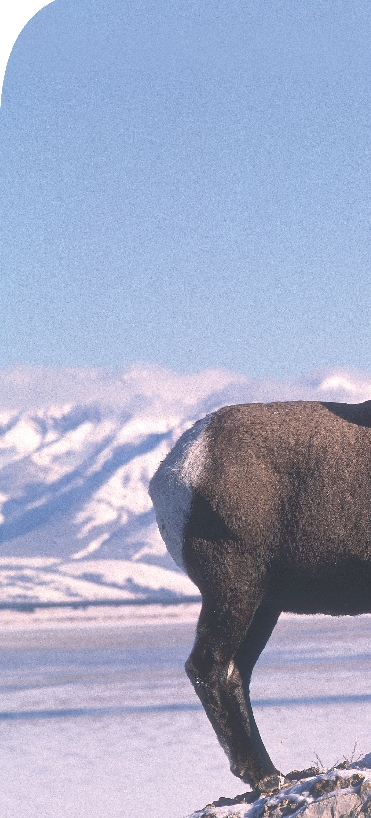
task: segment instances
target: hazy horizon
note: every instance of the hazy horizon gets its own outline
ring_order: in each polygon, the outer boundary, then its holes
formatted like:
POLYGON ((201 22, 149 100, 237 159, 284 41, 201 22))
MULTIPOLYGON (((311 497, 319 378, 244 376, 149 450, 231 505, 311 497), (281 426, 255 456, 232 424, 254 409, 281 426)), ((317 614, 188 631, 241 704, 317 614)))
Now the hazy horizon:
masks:
POLYGON ((353 403, 371 399, 371 372, 335 367, 319 368, 300 376, 283 379, 265 378, 253 378, 247 374, 217 367, 191 372, 180 372, 149 361, 135 361, 119 369, 91 367, 47 367, 18 365, 0 369, 0 410, 19 411, 37 409, 52 404, 98 403, 119 410, 130 398, 136 401, 135 410, 140 411, 140 399, 160 400, 164 405, 183 402, 195 405, 211 392, 220 396, 220 403, 235 402, 268 402, 274 400, 335 400, 353 403))

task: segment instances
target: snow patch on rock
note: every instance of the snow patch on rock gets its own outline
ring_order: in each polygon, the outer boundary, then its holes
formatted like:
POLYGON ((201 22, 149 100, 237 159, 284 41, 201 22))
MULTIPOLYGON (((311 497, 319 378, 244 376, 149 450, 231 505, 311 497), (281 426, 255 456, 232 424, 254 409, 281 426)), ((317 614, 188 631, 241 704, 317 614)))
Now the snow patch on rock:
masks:
POLYGON ((354 763, 344 765, 313 775, 298 775, 298 781, 294 777, 292 782, 273 794, 256 797, 250 792, 231 798, 222 798, 191 814, 188 818, 282 818, 300 816, 307 818, 341 818, 371 815, 371 754, 367 754, 364 758, 354 763))

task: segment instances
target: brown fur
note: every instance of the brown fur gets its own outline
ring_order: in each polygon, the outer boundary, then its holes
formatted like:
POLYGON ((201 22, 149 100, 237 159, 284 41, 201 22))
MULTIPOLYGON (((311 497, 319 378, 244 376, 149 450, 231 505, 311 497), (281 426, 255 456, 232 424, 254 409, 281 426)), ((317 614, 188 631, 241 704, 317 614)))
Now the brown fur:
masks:
POLYGON ((249 684, 252 670, 282 611, 301 613, 356 614, 371 612, 371 402, 357 405, 297 402, 243 405, 223 408, 213 416, 207 429, 208 456, 197 491, 194 495, 184 540, 183 557, 189 575, 202 592, 202 608, 195 646, 185 666, 221 743, 229 756, 232 772, 261 791, 276 785, 278 773, 265 750, 253 717, 249 696, 249 684))

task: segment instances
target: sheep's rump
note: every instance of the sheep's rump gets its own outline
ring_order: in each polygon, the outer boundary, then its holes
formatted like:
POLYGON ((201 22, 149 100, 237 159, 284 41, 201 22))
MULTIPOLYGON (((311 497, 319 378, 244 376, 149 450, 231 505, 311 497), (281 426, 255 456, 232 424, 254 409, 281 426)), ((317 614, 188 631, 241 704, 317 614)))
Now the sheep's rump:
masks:
POLYGON ((291 600, 296 586, 299 608, 304 597, 312 595, 312 607, 318 607, 326 593, 331 607, 341 595, 351 611, 352 603, 349 585, 355 584, 359 588, 361 609, 370 605, 371 523, 371 402, 355 405, 297 401, 284 403, 238 405, 224 408, 198 422, 182 436, 152 478, 150 490, 160 531, 170 553, 179 567, 186 568, 195 557, 185 551, 185 540, 207 540, 207 521, 210 520, 210 538, 229 541, 245 553, 247 563, 268 565, 276 590, 279 586, 283 610, 292 609, 292 603, 284 599, 286 591, 291 600))

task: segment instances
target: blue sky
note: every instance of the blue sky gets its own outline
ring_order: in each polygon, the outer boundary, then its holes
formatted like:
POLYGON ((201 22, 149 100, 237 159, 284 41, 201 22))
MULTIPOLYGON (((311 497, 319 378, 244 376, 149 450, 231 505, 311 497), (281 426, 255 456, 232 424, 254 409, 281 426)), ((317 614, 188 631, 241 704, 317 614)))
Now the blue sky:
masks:
POLYGON ((354 367, 371 371, 370 172, 371 7, 367 0, 213 0, 54 0, 26 25, 14 46, 5 75, 1 106, 2 202, 2 368, 20 364, 46 366, 124 367, 136 360, 146 360, 185 372, 221 366, 257 377, 291 377, 321 367, 354 367))

